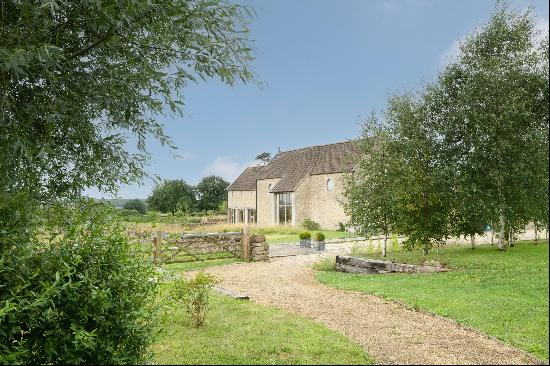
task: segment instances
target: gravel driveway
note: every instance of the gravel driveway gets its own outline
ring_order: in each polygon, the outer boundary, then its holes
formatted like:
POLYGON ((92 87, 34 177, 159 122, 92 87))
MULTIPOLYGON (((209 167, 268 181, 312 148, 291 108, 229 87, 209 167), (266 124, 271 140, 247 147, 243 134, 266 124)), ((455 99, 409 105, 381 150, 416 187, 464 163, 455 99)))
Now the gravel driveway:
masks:
MULTIPOLYGON (((319 259, 320 255, 300 255, 291 257, 273 258, 271 262, 241 263, 209 268, 208 272, 215 274, 222 282, 219 286, 249 295, 251 301, 286 309, 292 312, 323 323, 333 330, 343 333, 358 343, 380 364, 532 364, 537 361, 520 351, 488 337, 444 319, 408 309, 398 304, 373 296, 362 293, 338 290, 319 283, 315 278, 310 265, 319 259)), ((343 247, 330 246, 329 252, 340 251, 343 247)))

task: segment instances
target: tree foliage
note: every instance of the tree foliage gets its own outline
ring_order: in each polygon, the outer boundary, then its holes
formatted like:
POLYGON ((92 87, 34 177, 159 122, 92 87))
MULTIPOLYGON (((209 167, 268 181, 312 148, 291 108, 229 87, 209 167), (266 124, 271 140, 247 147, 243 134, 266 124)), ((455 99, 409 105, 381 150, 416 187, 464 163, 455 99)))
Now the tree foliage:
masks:
POLYGON ((266 165, 271 159, 271 153, 265 152, 260 153, 262 154, 258 154, 255 158, 261 165, 266 165))
POLYGON ((139 0, 135 1, 65 0, 43 0, 38 2, 24 1, 2 1, 0 16, 0 189, 7 191, 28 187, 44 198, 78 194, 85 187, 96 186, 102 190, 114 191, 119 183, 130 183, 142 178, 148 157, 145 141, 149 136, 167 145, 173 146, 157 119, 158 115, 179 113, 183 105, 183 88, 194 80, 217 77, 229 85, 253 80, 247 65, 251 59, 247 26, 250 15, 250 9, 221 0, 139 0), (126 148, 128 143, 137 145, 133 153, 126 148))
MULTIPOLYGON (((248 66, 251 59, 248 36, 249 9, 221 0, 68 0, 12 1, 0 1, 0 363, 81 364, 130 364, 143 362, 155 327, 150 306, 155 296, 152 267, 133 255, 116 223, 116 214, 104 212, 92 204, 72 204, 62 199, 77 197, 85 187, 96 187, 105 192, 115 191, 119 183, 133 183, 145 176, 144 167, 149 157, 145 140, 156 139, 163 145, 173 146, 158 117, 181 113, 183 106, 183 90, 191 82, 215 77, 227 84, 253 81, 248 66)), ((178 204, 193 205, 194 194, 178 204)))
POLYGON ((197 195, 198 207, 199 210, 218 210, 224 202, 227 202, 227 187, 229 186, 229 182, 225 181, 222 177, 216 176, 208 176, 203 178, 197 185, 195 189, 197 195))
POLYGON ((504 248, 504 238, 530 221, 548 223, 549 125, 548 35, 541 43, 536 43, 535 23, 531 8, 523 12, 509 11, 506 5, 501 5, 495 12, 488 23, 472 34, 461 44, 460 55, 441 72, 436 82, 429 84, 418 94, 405 93, 390 98, 381 122, 373 116, 364 127, 361 148, 363 153, 356 170, 349 178, 346 186, 347 210, 355 224, 370 232, 382 233, 391 230, 409 236, 405 244, 410 247, 419 246, 426 250, 450 235, 480 235, 487 224, 500 223, 499 248, 504 248))
MULTIPOLYGON (((437 82, 430 86, 426 92, 426 99, 431 111, 430 127, 436 131, 446 149, 445 162, 454 168, 447 170, 448 180, 453 182, 454 203, 453 211, 456 234, 478 234, 486 223, 503 221, 515 228, 522 227, 529 221, 547 221, 548 193, 548 167, 549 163, 548 116, 548 37, 540 44, 534 43, 537 38, 532 10, 523 12, 509 11, 504 4, 495 13, 487 24, 471 35, 460 45, 460 56, 441 73, 437 82)), ((501 232, 499 247, 504 248, 503 236, 501 232)))
POLYGON ((150 209, 159 211, 163 213, 171 212, 173 216, 177 212, 191 212, 197 207, 196 194, 194 187, 193 187, 182 180, 169 180, 156 185, 151 194, 147 199, 147 204, 150 209))

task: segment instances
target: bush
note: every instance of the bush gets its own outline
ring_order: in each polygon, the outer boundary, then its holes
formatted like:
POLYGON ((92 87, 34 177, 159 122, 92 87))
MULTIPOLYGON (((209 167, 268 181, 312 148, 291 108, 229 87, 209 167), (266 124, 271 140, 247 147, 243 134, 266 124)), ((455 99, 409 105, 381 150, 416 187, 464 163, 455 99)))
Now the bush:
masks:
POLYGON ((217 282, 213 275, 200 271, 193 279, 187 280, 183 277, 178 278, 172 285, 171 291, 171 297, 178 302, 184 304, 188 313, 192 318, 194 326, 198 328, 203 325, 208 309, 208 302, 212 286, 217 282))
POLYGON ((318 231, 315 235, 315 241, 324 241, 325 239, 325 235, 323 233, 319 232, 318 231))
POLYGON ((331 272, 335 272, 336 270, 336 265, 335 258, 324 258, 319 261, 313 264, 313 269, 319 271, 331 272))
MULTIPOLYGON (((147 360, 147 349, 152 342, 156 323, 154 301, 156 290, 152 266, 132 253, 124 235, 116 223, 116 213, 102 204, 91 201, 82 201, 71 205, 56 205, 42 214, 48 220, 41 223, 42 232, 27 237, 25 244, 0 253, 0 282, 3 288, 0 292, 0 363, 65 364, 133 364, 147 360)), ((38 225, 30 225, 27 230, 32 230, 38 225)))
POLYGON ((307 218, 305 218, 301 226, 307 230, 313 231, 314 230, 320 230, 321 228, 319 224, 311 219, 307 218))
POLYGON ((336 231, 344 232, 346 229, 344 224, 340 222, 338 224, 338 230, 336 231))
POLYGON ((310 239, 311 237, 311 233, 307 231, 300 233, 299 237, 301 240, 310 239))
POLYGON ((393 252, 398 252, 399 250, 399 248, 398 235, 394 233, 391 237, 392 249, 393 252))

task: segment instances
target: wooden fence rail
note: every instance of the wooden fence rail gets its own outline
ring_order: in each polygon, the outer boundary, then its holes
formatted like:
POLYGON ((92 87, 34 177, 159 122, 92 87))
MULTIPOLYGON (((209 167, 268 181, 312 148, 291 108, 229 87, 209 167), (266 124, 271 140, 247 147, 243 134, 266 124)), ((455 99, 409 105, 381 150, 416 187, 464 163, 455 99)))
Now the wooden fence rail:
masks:
POLYGON ((160 231, 155 232, 152 238, 149 233, 149 240, 145 239, 143 233, 135 236, 138 242, 139 252, 144 253, 143 248, 148 248, 147 243, 151 244, 150 255, 154 264, 158 265, 170 263, 180 263, 225 258, 240 258, 246 261, 251 260, 259 261, 268 260, 269 254, 269 248, 263 235, 250 235, 246 229, 244 231, 238 232, 216 233, 166 234, 160 231))

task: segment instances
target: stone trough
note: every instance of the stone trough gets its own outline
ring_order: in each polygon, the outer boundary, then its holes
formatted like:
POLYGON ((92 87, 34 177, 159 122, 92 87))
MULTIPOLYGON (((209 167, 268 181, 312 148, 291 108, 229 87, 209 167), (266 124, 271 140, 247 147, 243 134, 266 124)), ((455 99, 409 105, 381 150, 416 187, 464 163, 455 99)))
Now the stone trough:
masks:
POLYGON ((336 270, 341 272, 365 274, 399 273, 426 273, 445 272, 450 271, 446 268, 433 266, 407 264, 371 259, 364 259, 347 256, 336 256, 336 270))

